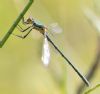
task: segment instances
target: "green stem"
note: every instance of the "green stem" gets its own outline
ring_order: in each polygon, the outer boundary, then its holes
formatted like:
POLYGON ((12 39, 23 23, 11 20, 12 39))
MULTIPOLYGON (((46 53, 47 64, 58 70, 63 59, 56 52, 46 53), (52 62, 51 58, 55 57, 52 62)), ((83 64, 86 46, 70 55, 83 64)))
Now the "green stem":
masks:
POLYGON ((28 4, 27 4, 23 10, 19 15, 15 22, 13 24, 5 35, 0 42, 0 48, 2 48, 2 47, 10 36, 20 21, 25 14, 28 10, 32 4, 34 0, 29 0, 28 4))
POLYGON ((86 92, 85 94, 88 94, 92 92, 96 89, 100 87, 100 84, 97 85, 93 88, 86 92))

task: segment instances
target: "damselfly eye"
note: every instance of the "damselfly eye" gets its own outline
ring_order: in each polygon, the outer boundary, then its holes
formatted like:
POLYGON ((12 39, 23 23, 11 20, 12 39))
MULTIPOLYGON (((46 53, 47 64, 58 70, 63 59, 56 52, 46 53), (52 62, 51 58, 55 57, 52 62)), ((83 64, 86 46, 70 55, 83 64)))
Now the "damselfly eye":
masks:
POLYGON ((29 24, 32 24, 32 20, 33 19, 29 18, 25 21, 29 24))

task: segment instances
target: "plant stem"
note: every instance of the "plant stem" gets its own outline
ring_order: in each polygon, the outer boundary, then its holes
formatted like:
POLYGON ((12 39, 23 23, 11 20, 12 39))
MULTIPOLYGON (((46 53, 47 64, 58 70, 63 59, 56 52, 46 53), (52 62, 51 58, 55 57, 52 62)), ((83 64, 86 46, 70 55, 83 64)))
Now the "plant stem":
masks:
POLYGON ((100 88, 100 84, 97 85, 93 88, 87 91, 85 94, 88 94, 94 91, 95 89, 100 88))
POLYGON ((0 48, 2 48, 2 47, 10 36, 20 21, 25 14, 28 10, 32 4, 34 0, 29 0, 28 4, 27 4, 23 10, 19 15, 18 17, 12 25, 8 31, 5 35, 0 42, 0 48))

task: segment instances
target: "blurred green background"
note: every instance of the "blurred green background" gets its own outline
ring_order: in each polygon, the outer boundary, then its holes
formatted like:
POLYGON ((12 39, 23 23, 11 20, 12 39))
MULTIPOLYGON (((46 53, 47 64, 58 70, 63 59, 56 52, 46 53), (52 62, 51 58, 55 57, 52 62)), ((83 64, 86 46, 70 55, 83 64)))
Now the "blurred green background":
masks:
MULTIPOLYGON (((51 52, 51 60, 49 65, 47 68, 42 64, 41 59, 42 49, 43 39, 42 35, 38 32, 34 30, 33 29, 34 32, 30 34, 27 38, 23 40, 12 35, 11 36, 7 41, 5 45, 0 50, 0 94, 76 94, 75 92, 79 85, 82 81, 69 65, 62 58, 55 50, 50 44, 51 52)), ((70 60, 82 71, 85 76, 86 73, 89 69, 95 57, 98 43, 97 38, 98 34, 95 29, 91 26, 85 18, 82 11, 81 6, 82 4, 80 0, 34 0, 35 1, 34 3, 26 14, 25 18, 32 16, 36 19, 47 25, 51 23, 56 22, 62 27, 63 31, 60 35, 55 35, 54 41, 69 59, 70 60)), ((12 24, 13 24, 17 17, 24 7, 27 4, 28 0, 1 0, 0 3, 0 38, 2 38, 9 29, 12 24)), ((99 67, 93 79, 91 84, 94 85, 99 83, 100 81, 100 70, 99 67)), ((87 6, 92 9, 93 9, 94 4, 93 0, 84 0, 86 5, 87 6)), ((15 29, 14 34, 19 33, 18 29, 15 29)))

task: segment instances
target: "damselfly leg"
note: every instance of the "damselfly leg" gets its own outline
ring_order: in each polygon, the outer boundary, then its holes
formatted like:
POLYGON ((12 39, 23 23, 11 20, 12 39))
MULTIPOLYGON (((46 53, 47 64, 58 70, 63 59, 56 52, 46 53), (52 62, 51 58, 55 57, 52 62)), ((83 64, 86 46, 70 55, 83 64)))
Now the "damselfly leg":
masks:
POLYGON ((17 26, 19 27, 18 30, 22 32, 28 31, 25 35, 21 36, 23 35, 17 35, 13 34, 13 35, 23 39, 27 37, 32 30, 33 28, 34 27, 30 26, 25 29, 24 29, 19 25, 17 26), (20 28, 20 29, 19 30, 19 28, 20 28), (31 29, 30 30, 30 28, 31 28, 31 29))
MULTIPOLYGON (((18 35, 12 34, 18 37, 23 39, 27 37, 34 27, 32 26, 34 25, 29 26, 25 29, 24 29, 19 25, 17 25, 18 30, 21 32, 26 32, 27 30, 27 33, 26 34, 22 36, 23 35, 18 35)), ((30 18, 28 18, 25 22, 24 16, 22 19, 22 23, 25 25, 32 23, 32 19, 30 18)))
POLYGON ((34 26, 30 26, 25 29, 23 29, 19 24, 17 27, 19 31, 24 32, 28 30, 32 27, 34 26))

